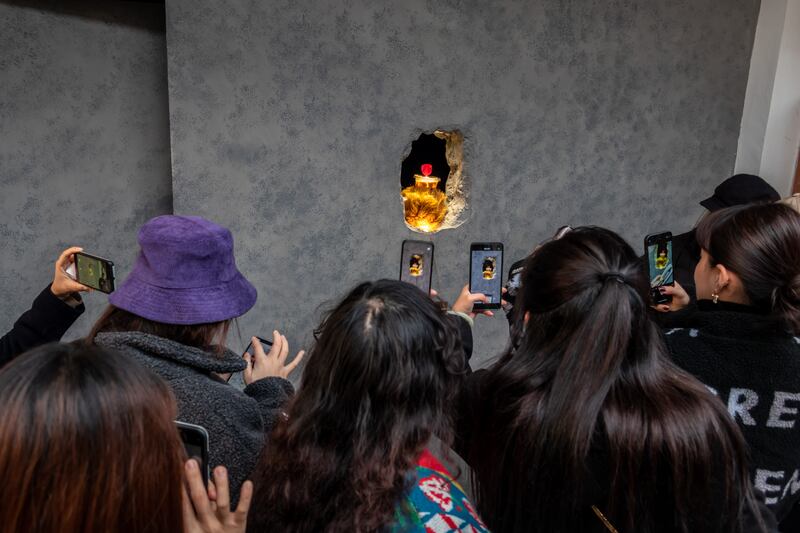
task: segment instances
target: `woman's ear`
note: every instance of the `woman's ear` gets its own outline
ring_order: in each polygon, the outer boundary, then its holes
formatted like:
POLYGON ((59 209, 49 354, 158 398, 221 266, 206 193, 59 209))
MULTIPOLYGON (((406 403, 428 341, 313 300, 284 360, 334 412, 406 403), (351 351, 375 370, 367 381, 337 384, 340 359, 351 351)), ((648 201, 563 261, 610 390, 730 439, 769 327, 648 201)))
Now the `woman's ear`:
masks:
POLYGON ((716 278, 715 287, 715 292, 718 293, 727 287, 728 287, 731 282, 731 273, 723 264, 718 264, 714 266, 716 278))

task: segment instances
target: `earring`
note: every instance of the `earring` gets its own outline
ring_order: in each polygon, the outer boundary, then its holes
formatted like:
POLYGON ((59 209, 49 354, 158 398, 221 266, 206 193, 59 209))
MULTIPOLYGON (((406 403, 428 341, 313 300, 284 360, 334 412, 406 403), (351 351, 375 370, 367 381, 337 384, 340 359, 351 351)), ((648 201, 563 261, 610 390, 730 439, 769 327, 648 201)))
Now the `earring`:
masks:
POLYGON ((719 300, 719 294, 718 294, 715 292, 713 292, 712 295, 712 300, 714 304, 717 304, 719 300))

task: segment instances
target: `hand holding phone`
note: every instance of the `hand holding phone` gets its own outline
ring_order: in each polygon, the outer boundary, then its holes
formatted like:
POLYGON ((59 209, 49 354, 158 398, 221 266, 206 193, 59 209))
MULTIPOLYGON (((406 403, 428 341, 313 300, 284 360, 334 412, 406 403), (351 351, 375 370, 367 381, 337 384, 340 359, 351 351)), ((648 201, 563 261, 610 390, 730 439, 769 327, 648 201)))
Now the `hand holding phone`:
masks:
POLYGON ((55 272, 51 288, 51 292, 56 296, 60 298, 66 297, 70 294, 78 292, 85 292, 92 289, 75 281, 74 275, 69 274, 70 268, 74 273, 74 254, 82 251, 81 247, 72 247, 63 251, 55 264, 55 272))
POLYGON ((265 353, 263 347, 257 336, 252 338, 250 347, 252 352, 246 351, 244 357, 247 363, 243 376, 245 384, 248 385, 255 381, 269 377, 278 377, 287 379, 290 373, 297 367, 304 357, 305 352, 301 350, 290 363, 286 364, 289 351, 289 346, 286 337, 282 335, 276 329, 273 333, 273 341, 269 353, 265 353))
POLYGON ((209 473, 209 437, 206 429, 201 426, 179 421, 174 421, 177 427, 186 452, 187 458, 196 460, 199 465, 204 484, 208 487, 209 473))
POLYGON ((493 316, 493 312, 489 310, 476 310, 476 304, 487 302, 487 298, 484 294, 478 293, 471 293, 469 290, 469 285, 465 285, 454 303, 452 307, 452 311, 462 313, 464 313, 473 318, 478 314, 483 314, 487 316, 493 316))
POLYGON ((662 294, 660 288, 666 286, 674 286, 673 258, 672 243, 672 235, 670 231, 661 233, 648 235, 645 239, 645 250, 647 258, 649 280, 652 301, 657 305, 672 302, 672 296, 668 294, 662 294))
POLYGON ((472 243, 470 247, 470 274, 469 293, 480 293, 486 296, 485 302, 476 302, 472 308, 477 311, 492 309, 497 309, 501 308, 502 288, 503 253, 503 244, 498 242, 488 242, 484 243, 472 243))
POLYGON ((434 246, 432 242, 409 240, 404 240, 401 249, 400 280, 416 286, 429 295, 431 290, 432 271, 434 255, 434 246))
POLYGON ((87 254, 81 251, 76 251, 71 255, 73 256, 72 263, 63 270, 69 277, 81 284, 108 294, 115 290, 115 279, 114 262, 100 257, 87 254))

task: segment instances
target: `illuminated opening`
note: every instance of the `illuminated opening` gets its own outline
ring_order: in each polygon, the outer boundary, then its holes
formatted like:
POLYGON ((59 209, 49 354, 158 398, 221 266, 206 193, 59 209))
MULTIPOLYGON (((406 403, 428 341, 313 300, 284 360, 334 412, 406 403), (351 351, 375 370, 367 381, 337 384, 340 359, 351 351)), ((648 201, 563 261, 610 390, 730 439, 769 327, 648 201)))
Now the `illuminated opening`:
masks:
POLYGON ((401 191, 405 224, 411 230, 423 233, 435 233, 443 229, 458 227, 463 222, 466 209, 466 188, 462 173, 463 161, 463 137, 460 132, 437 130, 430 134, 422 133, 411 145, 411 150, 401 165, 401 191))

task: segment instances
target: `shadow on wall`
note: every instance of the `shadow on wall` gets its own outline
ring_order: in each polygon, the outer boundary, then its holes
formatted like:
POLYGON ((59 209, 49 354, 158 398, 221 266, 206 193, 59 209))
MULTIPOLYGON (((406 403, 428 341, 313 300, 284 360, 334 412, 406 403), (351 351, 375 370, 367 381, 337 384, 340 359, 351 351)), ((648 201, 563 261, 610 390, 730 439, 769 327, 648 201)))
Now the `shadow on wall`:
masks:
POLYGON ((155 32, 166 33, 166 23, 165 18, 155 19, 150 15, 150 11, 146 10, 139 16, 132 12, 131 5, 136 3, 165 5, 165 1, 150 0, 126 2, 118 1, 71 1, 67 2, 53 1, 18 0, 0 0, 0 4, 22 8, 32 9, 91 20, 95 20, 114 25, 133 27, 155 32))

